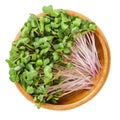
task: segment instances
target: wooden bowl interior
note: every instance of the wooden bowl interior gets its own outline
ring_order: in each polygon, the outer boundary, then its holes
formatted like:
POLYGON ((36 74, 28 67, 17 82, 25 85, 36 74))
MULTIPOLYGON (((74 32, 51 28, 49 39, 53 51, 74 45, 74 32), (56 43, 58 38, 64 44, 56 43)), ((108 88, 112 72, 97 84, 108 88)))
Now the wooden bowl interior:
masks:
MULTIPOLYGON (((110 63, 110 53, 108 45, 106 39, 103 34, 101 30, 97 27, 97 30, 95 32, 95 40, 96 46, 98 53, 98 54, 102 68, 100 72, 96 78, 94 78, 95 85, 93 86, 91 90, 77 91, 72 93, 65 96, 60 99, 57 105, 50 104, 48 103, 44 105, 41 106, 48 109, 57 110, 64 110, 71 109, 83 104, 84 103, 85 103, 95 96, 102 87, 103 86, 105 82, 109 71, 110 63)), ((26 93, 24 89, 17 83, 16 84, 17 87, 23 95, 29 100, 34 103, 32 96, 26 93)), ((79 13, 73 11, 67 10, 68 14, 74 16, 78 16, 82 18, 82 19, 86 19, 91 21, 91 20, 84 16, 79 13)), ((16 38, 17 39, 19 37, 19 33, 16 38)), ((40 16, 44 14, 42 14, 37 15, 40 16)))

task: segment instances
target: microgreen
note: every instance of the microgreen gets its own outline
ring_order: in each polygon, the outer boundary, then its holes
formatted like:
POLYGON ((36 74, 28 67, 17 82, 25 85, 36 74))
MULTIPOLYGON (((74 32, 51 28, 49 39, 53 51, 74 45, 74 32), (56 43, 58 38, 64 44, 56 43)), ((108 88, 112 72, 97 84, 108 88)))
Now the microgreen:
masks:
MULTIPOLYGON (((84 20, 76 16, 71 16, 67 14, 67 11, 61 9, 55 10, 53 9, 52 5, 48 5, 50 6, 44 6, 43 9, 43 16, 39 17, 33 14, 29 14, 31 15, 25 23, 23 28, 21 29, 19 38, 15 41, 12 44, 12 46, 10 52, 10 57, 5 61, 9 64, 10 70, 9 69, 10 80, 13 82, 17 82, 25 89, 27 93, 32 95, 36 104, 38 108, 40 107, 42 103, 50 102, 51 103, 56 104, 60 97, 61 96, 65 95, 64 90, 65 88, 67 91, 67 85, 69 85, 69 82, 64 82, 64 78, 65 80, 72 76, 72 77, 76 78, 76 79, 78 84, 79 80, 80 79, 85 80, 78 75, 73 68, 74 68, 73 62, 73 60, 71 63, 71 60, 65 58, 70 58, 72 53, 74 53, 72 48, 77 37, 80 34, 86 33, 97 29, 95 23, 84 20), (80 78, 78 79, 77 79, 78 76, 80 78)), ((73 78, 70 82, 71 85, 75 85, 74 84, 73 78)), ((89 63, 88 65, 88 72, 90 69, 91 71, 89 63)), ((73 91, 77 89, 72 89, 72 91, 73 91)), ((97 74, 98 71, 95 69, 97 74)), ((74 64, 76 64, 75 60, 74 64)), ((78 54, 81 56, 83 55, 78 54)), ((79 63, 78 60, 77 63, 79 63)), ((88 54, 87 57, 89 56, 88 54)), ((94 70, 93 73, 94 75, 94 70)))

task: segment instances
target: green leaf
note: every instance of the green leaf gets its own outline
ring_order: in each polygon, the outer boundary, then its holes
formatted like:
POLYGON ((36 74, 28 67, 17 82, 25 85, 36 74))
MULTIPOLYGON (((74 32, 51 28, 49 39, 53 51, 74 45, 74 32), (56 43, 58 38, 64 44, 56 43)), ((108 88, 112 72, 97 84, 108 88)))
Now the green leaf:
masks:
POLYGON ((72 64, 71 63, 67 63, 66 67, 70 69, 72 68, 72 64))
POLYGON ((54 96, 52 94, 48 96, 47 101, 51 100, 54 96))
POLYGON ((50 32, 51 30, 51 26, 52 25, 49 24, 45 25, 45 30, 46 32, 50 32))
POLYGON ((39 35, 38 30, 38 28, 32 28, 31 32, 30 30, 30 35, 31 37, 35 37, 36 34, 39 35))
POLYGON ((19 71, 21 68, 21 66, 18 66, 14 67, 15 72, 16 71, 19 71))
POLYGON ((58 43, 60 44, 54 44, 54 46, 53 46, 55 50, 58 49, 63 49, 64 47, 63 43, 58 43))
POLYGON ((59 60, 59 56, 57 52, 53 52, 53 60, 55 61, 59 60))
POLYGON ((60 23, 61 22, 61 18, 59 17, 55 17, 54 22, 56 23, 60 23))
POLYGON ((61 25, 62 30, 65 31, 68 27, 68 25, 62 22, 61 25))
POLYGON ((41 44, 45 44, 44 43, 49 41, 49 42, 53 40, 54 38, 54 36, 45 36, 47 37, 37 38, 36 38, 34 43, 33 44, 35 48, 41 47, 40 46, 41 44))
POLYGON ((47 41, 51 42, 54 38, 54 36, 46 36, 47 41))
POLYGON ((41 85, 38 87, 37 88, 35 92, 37 94, 47 95, 47 89, 43 86, 45 85, 41 85))
MULTIPOLYGON (((44 21, 45 23, 50 23, 50 17, 48 16, 44 16, 44 21)), ((49 25, 50 24, 48 24, 48 25, 49 25)))
POLYGON ((35 53, 31 55, 33 56, 32 57, 31 60, 34 61, 35 61, 37 57, 36 53, 35 53))
POLYGON ((27 84, 31 85, 33 83, 33 79, 37 77, 38 73, 36 70, 33 70, 29 71, 24 71, 23 74, 23 80, 25 80, 27 84))
POLYGON ((44 17, 40 17, 39 22, 40 20, 40 33, 43 34, 44 34, 44 17))
POLYGON ((56 17, 60 14, 58 13, 60 12, 54 11, 52 13, 51 11, 51 16, 56 17))
POLYGON ((46 49, 42 49, 40 53, 40 55, 46 54, 49 50, 51 48, 44 48, 46 49))
POLYGON ((53 75, 51 74, 53 73, 49 73, 45 78, 44 76, 44 83, 45 85, 49 83, 53 75))
POLYGON ((94 23, 90 23, 89 25, 89 29, 94 30, 96 30, 96 24, 94 23))
POLYGON ((15 68, 11 68, 9 71, 10 79, 13 83, 14 82, 17 80, 18 80, 18 78, 16 70, 13 69, 15 68))
POLYGON ((65 13, 61 13, 62 23, 69 22, 70 20, 67 16, 67 14, 64 10, 63 12, 65 13))
POLYGON ((80 26, 81 22, 81 19, 79 18, 75 18, 74 22, 73 20, 73 25, 76 26, 80 26))
POLYGON ((67 40, 70 38, 67 36, 65 36, 62 41, 63 45, 65 46, 67 44, 67 40))
POLYGON ((74 34, 79 32, 79 27, 74 27, 71 29, 71 33, 74 34))
POLYGON ((8 64, 10 68, 14 66, 14 64, 11 60, 7 59, 6 61, 8 64))
POLYGON ((40 59, 39 58, 36 62, 36 66, 41 66, 43 63, 44 62, 40 59))
POLYGON ((34 88, 31 86, 27 86, 26 92, 30 94, 33 94, 34 92, 34 88))
POLYGON ((33 19, 31 21, 31 26, 33 27, 37 27, 38 25, 37 26, 37 21, 33 19))
POLYGON ((24 57, 21 57, 21 61, 26 64, 30 61, 30 56, 25 56, 27 57, 22 58, 24 57))
POLYGON ((45 42, 40 46, 42 49, 49 48, 51 47, 49 42, 45 42))
POLYGON ((21 50, 25 50, 26 49, 25 46, 20 46, 19 49, 21 50))
POLYGON ((30 23, 33 19, 37 24, 38 20, 38 17, 36 15, 32 14, 30 14, 30 16, 28 20, 30 23))
POLYGON ((57 28, 61 25, 59 24, 54 22, 50 22, 52 23, 50 24, 53 29, 56 28, 57 28))
POLYGON ((66 47, 71 48, 73 43, 73 41, 68 41, 66 47))
POLYGON ((30 39, 28 38, 19 38, 16 42, 16 46, 18 46, 22 44, 25 44, 26 42, 26 44, 30 42, 30 39))
POLYGON ((43 9, 43 12, 47 14, 51 14, 53 12, 53 8, 52 5, 48 5, 50 6, 43 6, 42 11, 43 9))
POLYGON ((41 103, 35 103, 35 105, 36 105, 39 110, 41 106, 41 103))
POLYGON ((50 16, 57 17, 59 14, 60 13, 54 10, 53 9, 52 5, 48 5, 50 6, 44 6, 42 9, 45 14, 49 14, 50 16))
POLYGON ((20 53, 19 49, 14 45, 12 45, 12 47, 10 51, 10 60, 13 61, 17 59, 19 57, 20 53))
POLYGON ((26 68, 30 71, 34 70, 34 68, 32 64, 28 63, 27 65, 26 63, 26 68))
POLYGON ((53 74, 52 73, 52 69, 50 65, 46 65, 48 66, 45 66, 44 70, 45 80, 48 80, 46 79, 50 80, 52 78, 53 74))
POLYGON ((44 97, 44 95, 40 95, 39 94, 38 99, 41 103, 43 103, 44 97))
POLYGON ((65 54, 70 54, 70 49, 69 48, 65 48, 64 51, 65 54))
POLYGON ((29 30, 29 32, 32 28, 32 26, 30 22, 26 22, 26 25, 29 30))
POLYGON ((88 30, 90 22, 87 20, 82 20, 81 24, 80 28, 81 26, 82 31, 88 30))
POLYGON ((28 27, 24 27, 21 31, 20 36, 23 37, 28 37, 29 33, 30 32, 28 27))
POLYGON ((48 63, 49 65, 50 60, 51 59, 47 58, 43 60, 43 64, 45 67, 48 63))

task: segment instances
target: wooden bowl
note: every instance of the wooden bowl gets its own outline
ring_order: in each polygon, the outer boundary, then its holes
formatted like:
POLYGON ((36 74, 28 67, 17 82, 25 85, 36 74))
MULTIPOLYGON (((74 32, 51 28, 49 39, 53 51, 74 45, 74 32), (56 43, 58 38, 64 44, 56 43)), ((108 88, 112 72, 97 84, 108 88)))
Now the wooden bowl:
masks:
MULTIPOLYGON (((42 105, 43 108, 45 108, 53 110, 66 110, 74 108, 79 106, 87 102, 95 96, 103 86, 105 82, 109 72, 110 66, 110 52, 108 44, 104 35, 97 25, 97 30, 95 32, 96 43, 96 47, 98 52, 98 54, 102 67, 101 71, 100 72, 96 77, 94 81, 95 81, 95 85, 93 86, 91 90, 80 91, 74 92, 61 98, 58 103, 57 105, 51 104, 45 103, 47 104, 42 105)), ((15 83, 20 92, 30 101, 34 104, 33 97, 26 92, 17 82, 15 83)), ((86 19, 90 21, 92 21, 83 15, 79 13, 69 10, 67 10, 68 14, 72 16, 78 16, 82 18, 82 19, 86 19)), ((19 38, 19 32, 15 39, 19 38)), ((42 13, 37 16, 41 16, 43 15, 42 13)))

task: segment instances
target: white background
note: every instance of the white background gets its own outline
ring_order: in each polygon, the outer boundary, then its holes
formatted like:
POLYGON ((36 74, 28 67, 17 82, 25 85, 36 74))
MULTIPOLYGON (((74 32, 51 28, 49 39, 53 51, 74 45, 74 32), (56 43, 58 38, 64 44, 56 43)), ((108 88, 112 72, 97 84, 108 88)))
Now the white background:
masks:
POLYGON ((72 119, 79 120, 108 120, 106 119, 115 120, 120 120, 120 77, 119 78, 120 72, 120 28, 120 5, 119 0, 0 0, 0 120, 34 120, 42 119, 46 120, 50 119, 54 120, 59 119, 63 120, 65 119, 74 120, 72 119), (106 82, 104 86, 98 94, 91 100, 85 104, 81 106, 71 110, 65 111, 55 111, 44 109, 42 108, 38 110, 32 103, 27 100, 22 95, 17 89, 14 84, 10 82, 8 72, 8 66, 5 61, 9 56, 9 51, 11 47, 11 44, 20 28, 27 19, 30 13, 39 14, 42 10, 42 6, 52 4, 56 8, 60 8, 73 10, 81 13, 93 20, 102 30, 106 37, 110 47, 111 51, 111 67, 109 75, 106 82))

